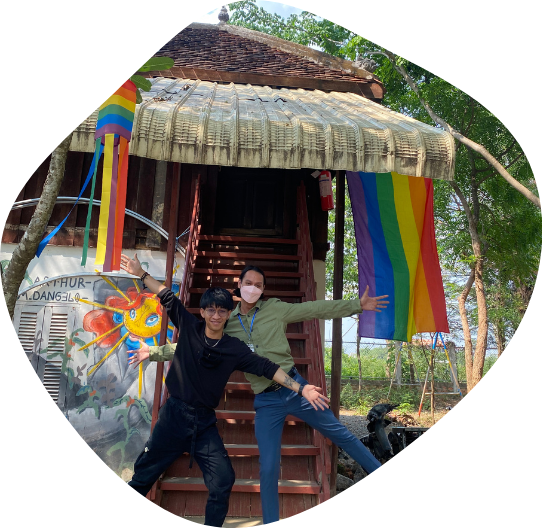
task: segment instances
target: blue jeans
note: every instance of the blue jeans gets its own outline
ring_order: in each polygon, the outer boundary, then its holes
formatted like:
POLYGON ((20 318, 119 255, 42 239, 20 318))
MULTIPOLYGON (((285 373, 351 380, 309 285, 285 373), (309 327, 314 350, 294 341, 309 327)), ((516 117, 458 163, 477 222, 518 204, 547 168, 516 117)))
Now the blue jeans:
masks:
POLYGON ((205 525, 221 527, 228 511, 230 494, 235 480, 235 474, 226 450, 217 429, 215 412, 211 409, 194 409, 174 397, 170 397, 165 404, 161 407, 158 420, 149 439, 146 443, 144 451, 139 455, 134 465, 134 474, 129 485, 145 496, 159 476, 183 453, 193 451, 193 457, 202 471, 205 485, 208 489, 208 496, 205 513, 205 525), (196 433, 194 442, 194 428, 196 433))
MULTIPOLYGON (((254 407, 256 411, 255 424, 255 433, 260 453, 260 487, 263 518, 263 523, 267 524, 279 520, 278 480, 280 471, 281 438, 285 419, 288 414, 304 420, 307 424, 318 431, 344 450, 352 458, 359 463, 366 472, 370 473, 382 465, 369 451, 334 415, 330 409, 317 410, 305 399, 289 389, 283 387, 277 391, 257 394, 254 401, 254 407)), ((300 383, 309 383, 297 373, 293 378, 300 383)))

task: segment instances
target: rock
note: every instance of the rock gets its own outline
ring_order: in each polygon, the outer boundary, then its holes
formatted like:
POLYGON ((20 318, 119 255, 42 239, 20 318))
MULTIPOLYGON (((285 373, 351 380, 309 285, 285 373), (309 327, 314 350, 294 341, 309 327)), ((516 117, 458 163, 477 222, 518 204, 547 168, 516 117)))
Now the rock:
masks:
POLYGON ((355 484, 367 476, 367 474, 359 465, 355 472, 353 477, 353 481, 355 484))
POLYGON ((336 491, 342 491, 349 488, 350 487, 354 484, 353 480, 344 476, 340 474, 337 474, 336 481, 336 491))
POLYGON ((349 457, 343 452, 344 456, 338 458, 338 472, 344 476, 352 479, 357 471, 362 468, 356 461, 349 457))

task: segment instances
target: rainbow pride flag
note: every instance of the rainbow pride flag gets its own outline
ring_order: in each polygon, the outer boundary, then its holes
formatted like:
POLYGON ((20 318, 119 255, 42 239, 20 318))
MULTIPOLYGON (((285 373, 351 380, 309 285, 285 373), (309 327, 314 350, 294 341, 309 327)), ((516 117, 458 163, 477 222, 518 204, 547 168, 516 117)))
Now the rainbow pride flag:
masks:
POLYGON ((347 171, 347 179, 354 220, 359 268, 360 294, 368 283, 370 296, 389 295, 389 306, 380 313, 370 311, 361 313, 359 331, 361 336, 409 342, 414 334, 422 332, 449 332, 443 286, 435 238, 433 211, 433 183, 431 179, 400 175, 396 173, 368 173, 347 171))

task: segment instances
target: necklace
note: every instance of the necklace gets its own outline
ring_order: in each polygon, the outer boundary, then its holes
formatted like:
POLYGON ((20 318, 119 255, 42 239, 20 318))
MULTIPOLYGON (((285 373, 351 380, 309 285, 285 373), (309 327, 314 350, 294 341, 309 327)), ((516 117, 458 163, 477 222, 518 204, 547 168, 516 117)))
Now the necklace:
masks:
POLYGON ((215 347, 216 347, 222 338, 222 337, 218 339, 218 341, 213 345, 209 344, 207 340, 205 332, 204 333, 204 340, 207 345, 214 348, 215 347))

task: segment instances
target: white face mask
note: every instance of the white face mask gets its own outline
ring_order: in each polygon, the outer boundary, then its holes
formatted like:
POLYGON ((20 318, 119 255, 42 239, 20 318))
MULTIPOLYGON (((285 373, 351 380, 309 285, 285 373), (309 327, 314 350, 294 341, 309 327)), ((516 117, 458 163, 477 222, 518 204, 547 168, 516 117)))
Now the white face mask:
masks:
POLYGON ((256 303, 262 294, 262 290, 261 290, 256 287, 251 285, 252 286, 244 286, 240 287, 241 298, 247 303, 252 304, 256 303))

